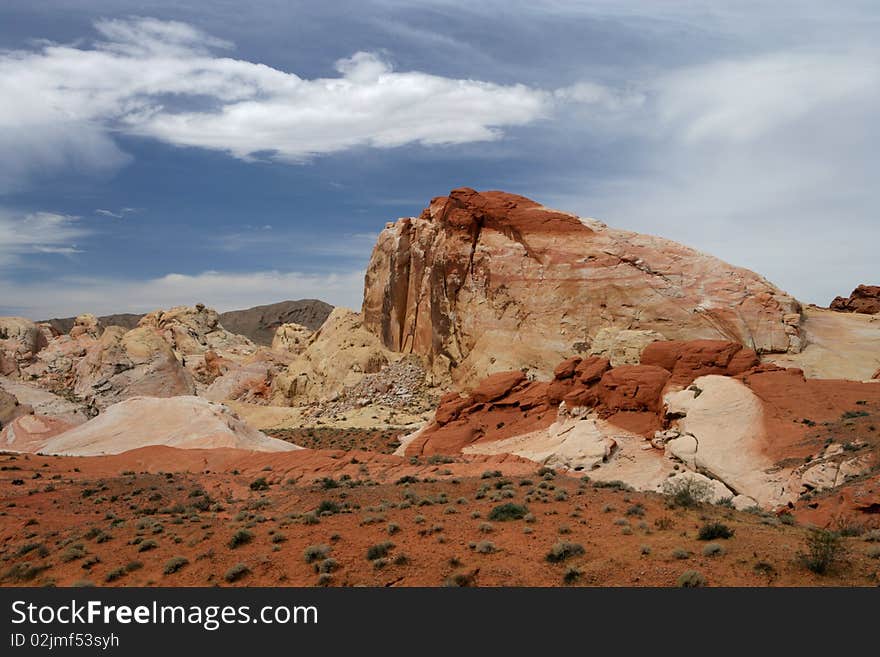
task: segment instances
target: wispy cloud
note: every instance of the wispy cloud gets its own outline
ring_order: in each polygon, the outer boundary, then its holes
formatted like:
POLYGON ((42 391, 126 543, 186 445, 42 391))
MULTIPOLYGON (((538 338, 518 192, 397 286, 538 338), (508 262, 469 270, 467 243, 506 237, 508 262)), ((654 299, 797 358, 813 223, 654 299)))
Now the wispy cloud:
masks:
POLYGON ((127 215, 139 211, 135 208, 125 207, 115 211, 107 209, 96 209, 94 212, 96 215, 118 219, 120 219, 127 215))
POLYGON ((69 255, 82 252, 75 243, 90 234, 89 230, 80 224, 78 217, 46 212, 42 212, 20 215, 0 209, 0 266, 18 265, 27 256, 37 254, 52 254, 69 255))

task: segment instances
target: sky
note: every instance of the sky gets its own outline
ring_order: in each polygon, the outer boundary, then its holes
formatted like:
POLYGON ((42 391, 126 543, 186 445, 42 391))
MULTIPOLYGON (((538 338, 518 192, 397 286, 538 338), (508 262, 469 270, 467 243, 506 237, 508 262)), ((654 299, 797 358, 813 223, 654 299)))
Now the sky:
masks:
POLYGON ((825 305, 862 283, 880 284, 880 183, 880 4, 872 2, 641 0, 459 2, 233 0, 3 0, 0 14, 0 314, 42 318, 90 313, 138 312, 201 301, 222 311, 286 299, 319 298, 338 305, 360 307, 364 271, 376 236, 389 220, 418 214, 430 199, 462 186, 520 193, 551 207, 599 219, 615 227, 662 235, 758 272, 803 301, 825 305))

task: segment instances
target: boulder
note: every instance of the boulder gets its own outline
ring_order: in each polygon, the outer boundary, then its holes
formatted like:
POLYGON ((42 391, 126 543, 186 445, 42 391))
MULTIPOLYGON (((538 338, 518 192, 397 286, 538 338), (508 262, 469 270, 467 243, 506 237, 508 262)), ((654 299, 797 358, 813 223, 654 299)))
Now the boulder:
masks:
POLYGON ((858 285, 848 298, 838 296, 830 303, 830 309, 839 312, 852 312, 868 314, 875 314, 880 313, 880 286, 872 285, 858 285))
POLYGON ((119 401, 134 396, 168 397, 193 394, 195 390, 192 377, 176 357, 169 343, 151 327, 145 326, 129 331, 118 327, 108 327, 99 340, 76 366, 74 392, 100 410, 119 401))
POLYGON ((38 325, 32 321, 21 317, 0 317, 0 352, 8 352, 19 364, 29 362, 43 348, 49 344, 46 336, 38 325))
POLYGON ((69 335, 74 339, 84 335, 87 335, 95 339, 99 338, 104 329, 103 325, 99 321, 95 315, 87 313, 79 315, 74 319, 74 324, 69 331, 69 335))

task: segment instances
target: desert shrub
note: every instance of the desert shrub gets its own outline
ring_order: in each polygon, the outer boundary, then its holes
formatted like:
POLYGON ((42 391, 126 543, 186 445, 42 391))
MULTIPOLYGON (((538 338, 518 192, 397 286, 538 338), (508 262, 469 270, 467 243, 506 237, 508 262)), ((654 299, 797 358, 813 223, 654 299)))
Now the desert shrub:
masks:
POLYGON ((671 481, 667 480, 663 485, 663 493, 669 497, 674 507, 690 508, 709 501, 713 493, 711 484, 706 481, 702 481, 692 477, 682 477, 675 481, 671 481))
POLYGON ((677 586, 681 588, 696 588, 705 586, 706 580, 702 574, 694 570, 688 570, 680 575, 677 581, 677 586))
POLYGON ((640 549, 640 554, 645 556, 650 555, 652 550, 650 546, 648 545, 642 545, 640 549))
POLYGON ((633 516, 642 517, 645 515, 645 509, 643 505, 638 503, 626 509, 625 515, 629 516, 633 516))
POLYGON ((273 535, 272 534, 271 541, 273 544, 277 544, 282 543, 287 541, 287 537, 283 534, 278 533, 273 535))
POLYGON ((165 565, 163 571, 166 576, 177 572, 190 563, 187 558, 180 556, 175 556, 168 560, 165 565))
POLYGON ((475 547, 476 551, 481 554, 489 554, 493 553, 498 550, 495 545, 490 541, 480 541, 475 547))
POLYGON ((566 584, 572 584, 578 580, 579 580, 583 573, 580 569, 572 566, 572 567, 567 568, 563 576, 563 582, 566 584))
POLYGON ((151 539, 147 539, 139 544, 138 552, 145 552, 157 548, 158 544, 155 540, 151 539))
POLYGON ((105 582, 112 582, 117 580, 124 576, 128 572, 122 567, 118 567, 108 572, 105 578, 105 582))
POLYGON ((825 574, 845 553, 845 548, 838 533, 823 529, 814 529, 808 535, 805 542, 807 552, 801 555, 801 560, 808 569, 817 574, 825 574))
POLYGON ((21 582, 30 581, 50 566, 46 564, 33 564, 29 562, 21 562, 14 565, 7 570, 2 577, 2 581, 21 582))
POLYGON ((142 568, 144 564, 140 561, 134 560, 126 564, 125 568, 126 572, 133 572, 138 570, 142 568))
POLYGON ((711 523, 706 523, 700 527, 697 538, 700 540, 705 541, 719 539, 727 539, 733 537, 734 531, 722 523, 716 522, 711 523))
POLYGON ((456 572, 446 577, 443 581, 443 587, 470 587, 475 586, 475 573, 456 572))
POLYGON ((478 526, 478 530, 482 533, 491 533, 494 529, 493 525, 490 523, 484 523, 486 522, 482 523, 478 526))
POLYGON ((340 513, 340 508, 339 504, 331 500, 323 500, 316 509, 315 513, 319 516, 326 514, 330 515, 340 513))
POLYGON ((681 560, 687 559, 691 556, 690 552, 684 549, 680 548, 675 548, 672 553, 673 558, 681 560))
POLYGON ((488 519, 494 521, 506 521, 523 519, 528 513, 528 508, 522 505, 511 503, 505 503, 493 508, 489 514, 488 519))
POLYGON ((307 564, 326 559, 332 550, 332 548, 325 544, 320 544, 316 545, 311 545, 305 548, 303 555, 304 559, 307 564))
POLYGON ((249 543, 253 538, 253 533, 245 529, 240 529, 234 533, 227 544, 230 549, 234 549, 242 545, 249 543))
POLYGON ((571 557, 582 555, 586 552, 582 544, 561 541, 554 544, 545 557, 548 562, 555 563, 559 563, 571 557))
POLYGON ((224 580, 229 583, 233 583, 239 580, 251 572, 247 565, 239 563, 228 569, 224 575, 224 580))
POLYGON ((708 557, 719 556, 724 553, 724 548, 720 544, 716 543, 709 543, 703 547, 702 554, 708 557))
POLYGON ((371 561, 386 557, 390 551, 395 545, 391 542, 382 542, 384 543, 374 544, 368 548, 366 558, 371 561))
POLYGON ((332 558, 325 558, 315 565, 315 570, 319 573, 329 573, 333 572, 339 568, 339 562, 332 558))
POLYGON ((265 477, 260 477, 252 481, 249 485, 250 489, 254 491, 263 491, 269 489, 269 485, 265 477))

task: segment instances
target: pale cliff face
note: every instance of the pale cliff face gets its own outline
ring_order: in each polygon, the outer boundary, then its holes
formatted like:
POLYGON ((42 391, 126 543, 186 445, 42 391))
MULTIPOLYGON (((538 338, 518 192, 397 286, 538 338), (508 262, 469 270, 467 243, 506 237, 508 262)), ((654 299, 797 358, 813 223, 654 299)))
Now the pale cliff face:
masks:
POLYGON ((547 374, 566 355, 589 351, 599 332, 651 331, 667 339, 724 339, 739 342, 760 352, 799 351, 799 302, 758 275, 669 240, 610 228, 602 224, 545 208, 525 198, 511 194, 460 189, 433 201, 420 217, 400 219, 381 232, 365 277, 364 326, 379 336, 388 349, 425 355, 434 369, 451 371, 456 382, 467 383, 495 371, 517 366, 547 374))

